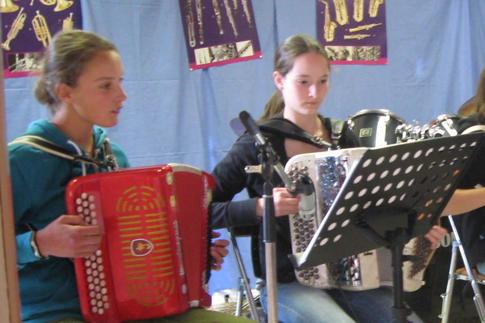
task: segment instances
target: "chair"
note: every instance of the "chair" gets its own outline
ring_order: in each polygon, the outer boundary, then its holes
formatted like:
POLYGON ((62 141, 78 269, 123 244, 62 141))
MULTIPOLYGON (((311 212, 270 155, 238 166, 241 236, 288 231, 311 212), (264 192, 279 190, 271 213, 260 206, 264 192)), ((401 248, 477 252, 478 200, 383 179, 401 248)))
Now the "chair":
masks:
POLYGON ((485 285, 485 280, 479 279, 477 277, 478 273, 472 269, 469 263, 463 246, 452 216, 448 216, 449 221, 452 229, 452 251, 447 284, 445 293, 441 295, 443 299, 441 315, 440 313, 439 317, 442 323, 448 323, 453 292, 453 289, 455 280, 462 280, 470 282, 474 293, 473 300, 481 322, 485 322, 485 308, 482 296, 478 284, 485 285), (457 249, 459 249, 463 264, 464 264, 464 270, 462 269, 456 270, 457 254, 457 249))

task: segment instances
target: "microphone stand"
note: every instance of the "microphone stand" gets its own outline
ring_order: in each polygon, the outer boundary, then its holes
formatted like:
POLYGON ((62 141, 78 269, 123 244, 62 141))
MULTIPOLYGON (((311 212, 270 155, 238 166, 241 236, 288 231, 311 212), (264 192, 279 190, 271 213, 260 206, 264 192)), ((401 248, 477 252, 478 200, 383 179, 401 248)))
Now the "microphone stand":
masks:
MULTIPOLYGON (((263 218, 263 238, 265 245, 266 285, 268 296, 268 323, 278 323, 277 304, 277 285, 276 262, 276 225, 273 195, 273 171, 275 171, 284 183, 289 192, 295 195, 301 192, 308 195, 308 185, 299 185, 289 178, 279 160, 279 158, 273 149, 270 142, 265 139, 258 126, 248 112, 242 111, 239 115, 239 119, 248 132, 254 138, 258 152, 258 157, 260 164, 260 171, 264 180, 263 189, 263 199, 264 203, 263 218)), ((259 172, 251 170, 251 166, 246 166, 246 172, 259 172)), ((232 123, 233 128, 237 125, 232 123)))
POLYGON ((268 323, 278 323, 277 300, 277 286, 276 263, 276 240, 275 219, 275 215, 273 195, 273 188, 272 181, 274 165, 277 158, 273 152, 271 146, 257 144, 259 152, 259 159, 261 167, 261 174, 264 180, 263 189, 263 199, 264 203, 263 218, 263 239, 265 246, 266 280, 266 284, 268 299, 268 323))

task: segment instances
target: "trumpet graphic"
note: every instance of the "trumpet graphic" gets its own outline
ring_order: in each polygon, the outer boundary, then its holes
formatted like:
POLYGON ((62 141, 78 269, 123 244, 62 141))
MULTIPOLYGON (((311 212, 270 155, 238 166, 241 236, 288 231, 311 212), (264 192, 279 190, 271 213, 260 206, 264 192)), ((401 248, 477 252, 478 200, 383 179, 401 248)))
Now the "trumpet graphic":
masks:
POLYGON ((73 5, 74 3, 74 1, 70 0, 57 0, 56 7, 54 8, 54 12, 59 12, 67 9, 73 5))
POLYGON ((57 0, 40 0, 41 3, 46 6, 51 6, 57 3, 57 0))
POLYGON ((10 50, 10 44, 12 40, 16 38, 19 32, 24 28, 25 24, 26 16, 27 16, 25 12, 23 12, 24 8, 22 7, 21 9, 14 20, 8 33, 5 42, 2 43, 2 48, 5 50, 10 50))
POLYGON ((68 17, 63 20, 63 25, 62 30, 66 31, 67 30, 72 30, 74 27, 73 17, 73 13, 70 13, 68 17))
POLYGON ((39 40, 43 45, 46 49, 51 39, 51 35, 46 21, 44 16, 41 15, 37 9, 36 14, 32 20, 32 24, 37 40, 39 40))
POLYGON ((19 8, 19 6, 13 3, 12 0, 0 0, 0 12, 3 13, 11 13, 17 11, 19 8))

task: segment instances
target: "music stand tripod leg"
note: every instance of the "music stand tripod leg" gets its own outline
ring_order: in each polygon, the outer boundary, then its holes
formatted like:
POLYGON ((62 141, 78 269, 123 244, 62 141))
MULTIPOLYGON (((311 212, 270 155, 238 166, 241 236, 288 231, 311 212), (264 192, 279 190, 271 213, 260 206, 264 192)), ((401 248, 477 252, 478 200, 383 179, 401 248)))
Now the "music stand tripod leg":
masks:
POLYGON ((394 298, 393 311, 394 322, 407 323, 407 317, 410 313, 410 310, 404 305, 403 284, 403 258, 402 254, 404 246, 404 240, 400 241, 405 235, 403 229, 396 229, 392 234, 394 237, 389 240, 393 241, 390 247, 391 252, 392 256, 393 278, 393 294, 394 298))
POLYGON ((229 231, 231 242, 238 266, 239 271, 241 275, 239 285, 239 291, 237 301, 235 316, 240 316, 242 308, 242 297, 245 290, 246 295, 250 308, 251 315, 253 319, 260 323, 264 321, 260 317, 256 307, 254 298, 251 289, 246 269, 244 265, 238 244, 232 229, 231 227, 229 231))

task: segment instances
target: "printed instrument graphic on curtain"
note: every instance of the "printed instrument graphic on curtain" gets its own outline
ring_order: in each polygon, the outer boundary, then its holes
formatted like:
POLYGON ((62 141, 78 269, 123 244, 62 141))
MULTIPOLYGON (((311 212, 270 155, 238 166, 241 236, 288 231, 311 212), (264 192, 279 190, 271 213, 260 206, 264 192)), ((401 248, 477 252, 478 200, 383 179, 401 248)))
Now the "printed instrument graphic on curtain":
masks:
POLYGON ((39 66, 38 62, 42 52, 48 45, 51 39, 52 35, 61 30, 78 29, 82 28, 82 20, 80 0, 0 0, 0 10, 2 17, 2 40, 4 77, 16 77, 27 76, 38 70, 39 66))
POLYGON ((317 38, 323 44, 332 64, 387 64, 386 16, 385 13, 385 0, 316 0, 317 24, 317 38))
POLYGON ((190 70, 200 69, 242 61, 260 58, 262 57, 254 17, 251 0, 179 0, 181 19, 184 30, 190 70))

